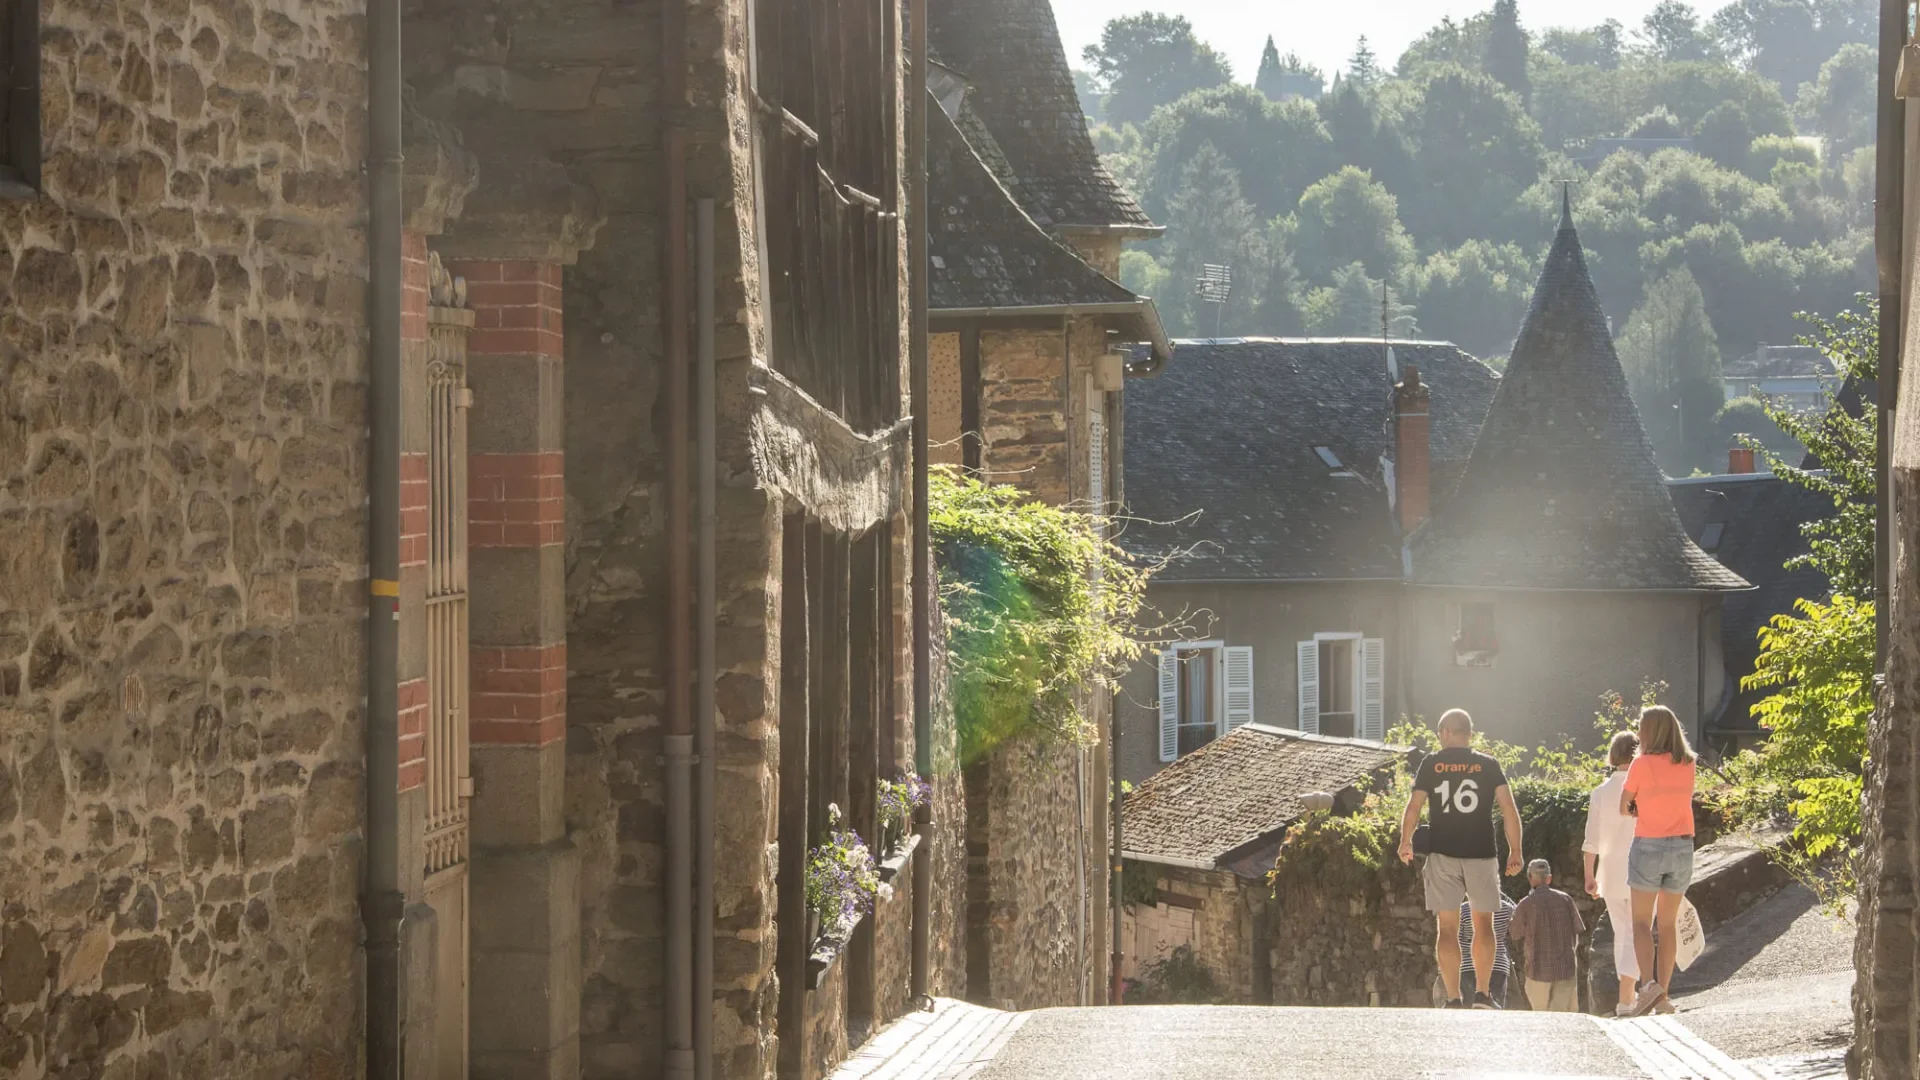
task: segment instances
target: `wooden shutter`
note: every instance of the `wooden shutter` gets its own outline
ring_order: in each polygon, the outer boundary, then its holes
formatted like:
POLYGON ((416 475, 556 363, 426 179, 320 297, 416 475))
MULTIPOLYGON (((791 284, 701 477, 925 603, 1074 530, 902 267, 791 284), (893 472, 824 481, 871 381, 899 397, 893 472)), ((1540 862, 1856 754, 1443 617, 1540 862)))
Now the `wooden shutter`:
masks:
POLYGON ((1362 694, 1359 733, 1361 737, 1375 740, 1384 738, 1385 718, 1384 687, 1384 639, 1368 638, 1362 640, 1362 694))
POLYGON ((1159 714, 1160 758, 1161 762, 1172 762, 1178 757, 1178 705, 1179 688, 1177 651, 1170 648, 1160 654, 1158 679, 1159 691, 1159 714))
POLYGON ((1252 647, 1230 646, 1224 649, 1225 685, 1225 730, 1229 731, 1254 721, 1252 647))
POLYGON ((1317 734, 1319 730, 1319 646, 1317 641, 1310 640, 1297 643, 1298 678, 1298 729, 1305 733, 1317 734))

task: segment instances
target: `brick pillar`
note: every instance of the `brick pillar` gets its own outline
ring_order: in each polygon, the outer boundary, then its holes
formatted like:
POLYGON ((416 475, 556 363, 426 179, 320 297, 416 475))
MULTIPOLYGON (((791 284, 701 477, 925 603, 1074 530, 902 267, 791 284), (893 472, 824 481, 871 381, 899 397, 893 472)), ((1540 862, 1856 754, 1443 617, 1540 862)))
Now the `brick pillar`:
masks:
POLYGON ((471 1047, 473 1076, 577 1077, 580 985, 578 857, 566 836, 563 810, 566 662, 564 603, 564 464, 560 426, 562 381, 562 269, 558 260, 469 259, 450 260, 448 271, 464 278, 476 322, 468 338, 468 379, 475 398, 469 417, 469 548, 471 583, 471 749, 475 781, 472 817, 471 1047))
POLYGON ((1417 370, 1408 365, 1401 382, 1394 387, 1394 483, 1398 517, 1403 534, 1410 533, 1428 517, 1430 510, 1430 393, 1420 380, 1417 370))

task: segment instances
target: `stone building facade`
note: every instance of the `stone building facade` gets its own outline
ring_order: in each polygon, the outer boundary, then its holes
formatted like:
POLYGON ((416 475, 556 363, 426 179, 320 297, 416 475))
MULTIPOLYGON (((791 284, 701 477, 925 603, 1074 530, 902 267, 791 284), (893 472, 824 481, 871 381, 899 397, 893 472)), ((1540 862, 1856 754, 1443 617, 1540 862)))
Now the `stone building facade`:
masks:
MULTIPOLYGON (((1160 232, 1106 171, 1092 145, 1050 7, 1042 0, 968 0, 934 5, 929 13, 929 319, 930 458, 991 483, 1012 485, 1040 500, 1105 516, 1113 498, 1121 445, 1117 419, 1130 361, 1121 343, 1148 342, 1152 360, 1132 365, 1137 375, 1165 363, 1169 349, 1152 303, 1115 282, 1122 241, 1160 232)), ((1092 737, 1087 746, 1001 745, 964 764, 968 842, 967 993, 974 1001, 1015 1008, 1095 1003, 1111 981, 1109 839, 1111 696, 1089 692, 1082 705, 1092 737)))
POLYGON ((368 12, 363 4, 258 0, 106 5, 18 0, 0 10, 39 37, 39 153, 0 160, 0 561, 0 1071, 11 1076, 353 1077, 365 1072, 369 592, 394 620, 399 813, 400 947, 403 1076, 626 1076, 684 1064, 667 1016, 670 770, 691 762, 669 730, 699 697, 670 674, 698 628, 671 579, 681 476, 676 370, 712 342, 715 422, 713 754, 716 775, 712 1000, 693 1008, 719 1077, 820 1077, 863 1035, 909 1008, 913 860, 935 864, 928 993, 966 992, 964 801, 951 722, 935 723, 935 823, 894 865, 893 893, 831 956, 819 956, 796 897, 832 800, 872 839, 874 781, 914 767, 908 406, 905 84, 905 5, 801 13, 770 0, 405 6, 399 458, 369 461, 368 12), (369 581, 369 471, 398 473, 398 578, 369 581), (813 97, 790 48, 815 29, 847 51, 813 97), (803 225, 848 239, 829 255, 802 248, 803 225), (710 276, 691 256, 711 220, 710 276), (712 285, 712 322, 695 319, 702 282, 712 285))
POLYGON ((14 93, 7 125, 17 136, 38 123, 37 161, 23 161, 14 138, 0 210, 0 701, 0 1075, 17 1076, 355 1077, 359 1069, 359 966, 366 534, 364 239, 365 29, 362 6, 350 0, 107 4, 46 0, 0 6, 14 35, 38 35, 37 103, 14 93))

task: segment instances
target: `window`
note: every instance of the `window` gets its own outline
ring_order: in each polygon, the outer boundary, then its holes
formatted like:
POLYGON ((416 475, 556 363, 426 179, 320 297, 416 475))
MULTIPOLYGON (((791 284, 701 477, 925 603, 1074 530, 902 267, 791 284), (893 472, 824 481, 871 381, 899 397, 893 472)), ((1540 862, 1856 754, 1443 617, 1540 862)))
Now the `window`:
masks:
POLYGON ((40 184, 40 109, 39 105, 40 61, 39 0, 0 0, 0 197, 34 197, 40 184))
POLYGON ((1340 477, 1351 477, 1357 475, 1341 461, 1337 453, 1330 446, 1314 446, 1314 451, 1319 460, 1331 471, 1330 475, 1340 477))
POLYGON ((1298 729, 1306 733, 1342 737, 1383 738, 1385 733, 1385 697, 1384 640, 1355 633, 1317 633, 1314 639, 1297 643, 1298 729))
POLYGON ((1160 760, 1170 762, 1253 720, 1252 648, 1210 641, 1179 643, 1161 654, 1159 664, 1160 760))
POLYGON ((1712 522, 1705 525, 1699 540, 1699 546, 1704 550, 1710 552, 1717 550, 1722 540, 1725 526, 1724 522, 1712 522))
POLYGON ((1355 638, 1318 641, 1320 681, 1318 714, 1321 734, 1350 737, 1356 735, 1354 652, 1355 638))
POLYGON ((1464 603, 1456 606, 1453 642, 1456 665, 1462 666, 1490 666, 1498 651, 1498 643, 1495 630, 1494 607, 1491 603, 1464 603))

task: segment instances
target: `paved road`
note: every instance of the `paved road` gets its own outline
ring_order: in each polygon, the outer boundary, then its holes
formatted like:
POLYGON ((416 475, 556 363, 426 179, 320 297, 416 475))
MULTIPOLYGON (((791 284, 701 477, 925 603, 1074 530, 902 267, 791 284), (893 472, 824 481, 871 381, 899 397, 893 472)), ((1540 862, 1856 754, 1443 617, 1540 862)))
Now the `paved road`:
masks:
POLYGON ((1151 1077, 1157 1080, 1217 1080, 1224 1077, 1275 1080, 1378 1080, 1394 1078, 1445 1080, 1518 1080, 1523 1077, 1641 1078, 1651 1075, 1598 1022, 1583 1016, 1439 1011, 1176 1006, 1111 1009, 1064 1009, 1036 1011, 977 1076, 977 1080, 1109 1080, 1120 1077, 1151 1077))
POLYGON ((1853 924, 1820 911, 1811 892, 1795 884, 1716 930, 1694 968, 1675 977, 1675 1003, 1686 1026, 1736 1059, 1814 1058, 1825 1070, 1809 1065, 1799 1075, 1821 1075, 1836 1066, 1851 1035, 1853 924))

